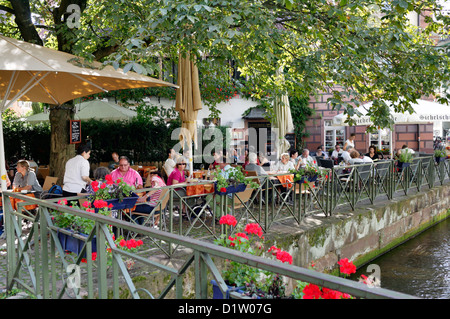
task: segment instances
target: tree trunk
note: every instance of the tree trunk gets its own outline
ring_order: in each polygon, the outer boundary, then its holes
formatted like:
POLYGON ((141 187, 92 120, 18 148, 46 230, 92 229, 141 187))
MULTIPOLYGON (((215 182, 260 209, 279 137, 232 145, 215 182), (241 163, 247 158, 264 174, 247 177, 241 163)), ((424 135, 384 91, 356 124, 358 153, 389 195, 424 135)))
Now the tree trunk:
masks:
POLYGON ((56 106, 51 107, 49 118, 51 126, 51 138, 50 157, 49 166, 50 170, 49 172, 50 176, 58 177, 58 185, 63 185, 63 181, 65 170, 65 165, 68 160, 75 155, 75 144, 69 144, 70 133, 69 132, 70 120, 73 119, 73 103, 71 104, 64 104, 60 107, 56 106))

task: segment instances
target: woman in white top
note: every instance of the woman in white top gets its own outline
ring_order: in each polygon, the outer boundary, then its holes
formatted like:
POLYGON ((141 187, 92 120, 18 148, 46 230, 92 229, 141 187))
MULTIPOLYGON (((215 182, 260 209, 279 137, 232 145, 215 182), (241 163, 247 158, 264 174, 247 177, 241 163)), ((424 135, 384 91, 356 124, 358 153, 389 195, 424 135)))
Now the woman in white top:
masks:
POLYGON ((82 193, 86 193, 86 185, 89 185, 92 181, 89 177, 90 169, 90 165, 88 161, 90 154, 91 150, 88 145, 80 145, 77 150, 77 155, 66 162, 65 171, 63 182, 63 197, 77 196, 82 193))
POLYGON ((290 157, 288 153, 285 153, 281 154, 281 160, 275 164, 273 168, 272 169, 273 172, 287 172, 291 169, 295 170, 294 164, 290 161, 290 157))
POLYGON ((349 138, 349 140, 348 138, 344 144, 343 149, 346 150, 347 150, 347 147, 350 146, 353 148, 355 148, 354 142, 356 135, 355 133, 352 133, 349 138))

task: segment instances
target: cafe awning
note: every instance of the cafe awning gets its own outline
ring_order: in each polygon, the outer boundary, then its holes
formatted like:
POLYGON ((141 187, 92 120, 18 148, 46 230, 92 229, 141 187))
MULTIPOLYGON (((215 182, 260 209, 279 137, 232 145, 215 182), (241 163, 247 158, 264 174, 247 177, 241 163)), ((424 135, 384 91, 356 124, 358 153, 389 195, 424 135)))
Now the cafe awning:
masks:
MULTIPOLYGON (((391 115, 394 121, 394 124, 417 124, 444 121, 450 121, 450 106, 426 100, 417 100, 417 103, 411 105, 415 112, 411 114, 409 112, 403 113, 395 112, 391 106, 391 115)), ((362 116, 353 116, 353 118, 356 122, 356 125, 371 125, 372 122, 369 116, 366 116, 368 110, 372 105, 372 101, 357 108, 357 112, 361 112, 362 116)), ((333 117, 333 126, 349 126, 345 121, 347 116, 342 113, 333 117)))

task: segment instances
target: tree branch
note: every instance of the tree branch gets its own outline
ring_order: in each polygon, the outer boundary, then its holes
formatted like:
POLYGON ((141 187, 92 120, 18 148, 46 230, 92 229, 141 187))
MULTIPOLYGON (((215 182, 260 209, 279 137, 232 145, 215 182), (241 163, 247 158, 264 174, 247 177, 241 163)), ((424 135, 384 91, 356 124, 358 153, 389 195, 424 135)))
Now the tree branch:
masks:
POLYGON ((2 10, 11 14, 15 15, 15 11, 11 8, 7 7, 3 5, 0 5, 0 10, 2 10))

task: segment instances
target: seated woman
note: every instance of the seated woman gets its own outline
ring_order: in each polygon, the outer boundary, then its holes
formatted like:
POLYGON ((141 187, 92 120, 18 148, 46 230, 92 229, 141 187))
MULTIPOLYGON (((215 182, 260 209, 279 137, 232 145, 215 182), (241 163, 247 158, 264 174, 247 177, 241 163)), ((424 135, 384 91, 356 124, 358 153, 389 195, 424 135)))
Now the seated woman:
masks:
POLYGON ((291 168, 293 170, 295 169, 294 165, 290 160, 290 158, 289 153, 283 153, 282 155, 281 153, 281 158, 279 162, 278 162, 273 166, 271 170, 276 173, 284 172, 288 172, 291 168))
MULTIPOLYGON (((105 182, 105 179, 106 175, 110 174, 110 170, 106 167, 103 167, 101 166, 95 169, 93 174, 94 180, 98 182, 98 186, 99 188, 101 184, 105 182)), ((89 194, 93 194, 95 193, 91 184, 89 184, 86 188, 86 192, 89 194)))
POLYGON ((357 163, 364 163, 363 159, 360 158, 360 154, 357 150, 353 150, 350 154, 350 160, 348 161, 350 165, 353 165, 357 163))
POLYGON ((43 190, 37 179, 36 175, 33 169, 29 167, 29 162, 25 160, 20 160, 17 164, 17 171, 14 178, 13 183, 13 188, 14 188, 20 191, 23 190, 34 191, 36 192, 36 196, 38 199, 40 194, 43 190))
MULTIPOLYGON (((170 175, 167 180, 167 184, 168 186, 173 185, 184 183, 186 182, 186 178, 184 173, 184 169, 186 166, 186 159, 182 156, 177 159, 175 168, 170 175)), ((178 187, 180 188, 175 188, 175 190, 179 196, 180 197, 186 197, 186 189, 182 187, 178 187)), ((193 201, 190 199, 186 200, 189 206, 193 206, 193 201)), ((185 207, 183 207, 183 211, 185 212, 185 207)), ((173 199, 178 200, 178 197, 173 199)))
MULTIPOLYGON (((150 179, 151 188, 157 188, 148 192, 137 200, 137 203, 146 203, 142 205, 137 205, 134 211, 140 213, 149 214, 157 207, 162 191, 160 188, 166 186, 166 184, 162 178, 162 173, 158 170, 154 171, 151 171, 148 178, 150 179)), ((155 217, 153 227, 155 227, 158 225, 160 217, 160 213, 159 210, 155 217)), ((135 218, 135 220, 138 224, 142 224, 143 218, 135 218)))
POLYGON ((373 160, 378 160, 383 159, 383 156, 378 152, 377 151, 375 146, 373 145, 371 145, 368 150, 368 153, 365 155, 373 160))

